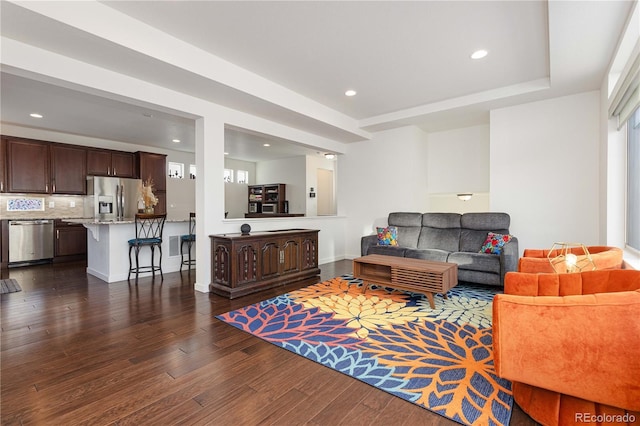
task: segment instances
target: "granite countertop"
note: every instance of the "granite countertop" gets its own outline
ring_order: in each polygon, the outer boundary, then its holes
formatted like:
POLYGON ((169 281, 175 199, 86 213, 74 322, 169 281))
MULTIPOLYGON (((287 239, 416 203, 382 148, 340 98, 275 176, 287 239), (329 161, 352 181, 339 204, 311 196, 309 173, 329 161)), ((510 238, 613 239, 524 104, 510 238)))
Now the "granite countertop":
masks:
MULTIPOLYGON (((87 225, 115 225, 130 224, 134 224, 135 222, 134 218, 126 218, 118 220, 103 220, 92 218, 79 218, 77 219, 61 219, 65 222, 72 223, 77 223, 87 225)), ((173 223, 188 222, 188 219, 166 219, 165 222, 168 223, 173 223)))

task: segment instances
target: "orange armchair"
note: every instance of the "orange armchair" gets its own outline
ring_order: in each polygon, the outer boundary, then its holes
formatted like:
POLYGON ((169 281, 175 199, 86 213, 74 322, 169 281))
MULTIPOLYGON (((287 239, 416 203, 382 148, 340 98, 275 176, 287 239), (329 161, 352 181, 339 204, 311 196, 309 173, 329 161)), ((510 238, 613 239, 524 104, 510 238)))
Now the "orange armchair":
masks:
MULTIPOLYGON (((553 273, 555 272, 548 259, 549 249, 525 249, 523 255, 519 260, 518 265, 518 272, 537 273, 553 273)), ((587 248, 591 256, 593 262, 597 270, 608 269, 618 269, 622 268, 623 262, 623 253, 622 249, 616 247, 602 246, 589 246, 587 248)), ((580 258, 585 255, 581 248, 571 248, 568 252, 575 254, 580 258)), ((555 250, 550 254, 553 258, 559 254, 559 250, 555 250)), ((557 271, 561 273, 566 271, 557 271)), ((562 265, 557 266, 562 268, 562 265)))
POLYGON ((495 296, 493 307, 493 340, 495 368, 498 376, 511 380, 514 399, 523 410, 543 425, 570 425, 592 422, 600 416, 605 420, 619 424, 640 424, 640 271, 618 269, 566 274, 538 274, 511 272, 506 274, 504 294, 495 296))

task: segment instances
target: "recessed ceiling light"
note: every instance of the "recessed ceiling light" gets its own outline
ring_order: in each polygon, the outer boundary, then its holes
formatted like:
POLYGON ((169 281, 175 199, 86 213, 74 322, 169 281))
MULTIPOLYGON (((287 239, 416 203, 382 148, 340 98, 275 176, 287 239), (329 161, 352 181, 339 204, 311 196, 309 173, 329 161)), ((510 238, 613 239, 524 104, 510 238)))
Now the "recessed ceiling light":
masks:
POLYGON ((224 152, 224 155, 229 155, 229 152, 224 152))
POLYGON ((179 139, 172 139, 172 142, 176 143, 180 143, 182 141, 179 139))
POLYGON ((345 94, 346 96, 351 97, 356 95, 358 93, 354 90, 350 89, 345 92, 345 94))
POLYGON ((327 159, 331 160, 335 158, 335 154, 331 153, 325 153, 324 155, 326 159, 327 159))
POLYGON ((265 147, 269 147, 272 146, 268 143, 264 143, 263 146, 265 147))
POLYGON ((43 115, 42 115, 38 113, 31 113, 30 116, 34 118, 43 118, 43 115))
POLYGON ((488 51, 484 50, 477 50, 471 54, 471 58, 474 59, 480 59, 485 57, 488 53, 488 51))

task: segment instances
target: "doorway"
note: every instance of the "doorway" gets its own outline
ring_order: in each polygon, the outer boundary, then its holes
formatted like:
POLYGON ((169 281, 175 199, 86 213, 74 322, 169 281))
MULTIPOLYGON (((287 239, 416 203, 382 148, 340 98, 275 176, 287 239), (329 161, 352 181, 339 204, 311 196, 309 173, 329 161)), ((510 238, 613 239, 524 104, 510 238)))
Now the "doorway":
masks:
POLYGON ((334 184, 334 174, 332 170, 317 168, 317 216, 323 216, 334 215, 336 214, 335 207, 334 184))

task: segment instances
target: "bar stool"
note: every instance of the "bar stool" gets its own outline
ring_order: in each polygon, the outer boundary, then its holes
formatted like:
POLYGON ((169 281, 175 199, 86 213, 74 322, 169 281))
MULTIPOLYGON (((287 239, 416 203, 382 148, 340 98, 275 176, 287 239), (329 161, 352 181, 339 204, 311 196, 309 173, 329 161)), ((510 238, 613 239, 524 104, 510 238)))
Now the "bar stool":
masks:
POLYGON ((128 279, 129 280, 132 272, 135 272, 136 283, 140 272, 151 272, 155 278, 155 271, 159 271, 162 278, 162 237, 163 229, 166 218, 166 214, 135 214, 135 238, 128 241, 129 247, 129 263, 130 265, 128 279), (139 266, 139 254, 141 247, 149 246, 151 250, 151 265, 139 266), (160 253, 159 265, 155 267, 154 260, 154 253, 157 246, 160 253), (135 249, 135 267, 132 266, 131 253, 135 249))
POLYGON ((180 270, 181 271, 183 265, 188 265, 190 270, 191 265, 195 265, 196 260, 191 258, 191 249, 196 240, 195 229, 196 222, 195 221, 196 214, 192 212, 189 215, 189 234, 181 236, 181 244, 180 249, 182 261, 181 263, 180 270), (188 257, 187 260, 184 260, 184 253, 183 248, 186 243, 187 247, 187 253, 188 257))

